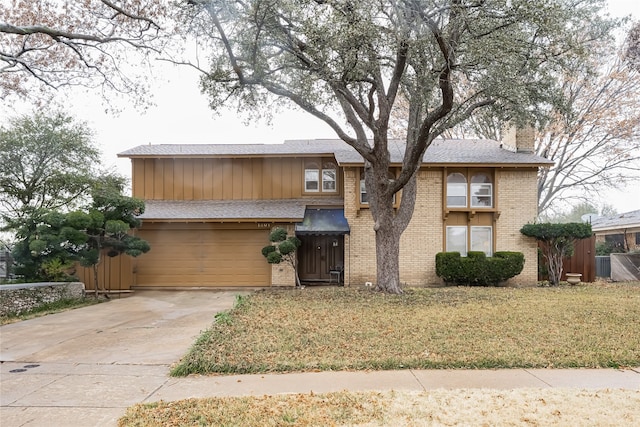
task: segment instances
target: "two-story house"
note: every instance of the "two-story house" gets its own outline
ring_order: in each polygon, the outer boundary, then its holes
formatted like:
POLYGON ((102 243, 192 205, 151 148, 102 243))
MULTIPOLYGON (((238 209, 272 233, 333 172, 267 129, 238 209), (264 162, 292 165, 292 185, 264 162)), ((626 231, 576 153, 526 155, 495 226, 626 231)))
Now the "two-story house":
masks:
MULTIPOLYGON (((303 241, 298 253, 300 280, 310 283, 330 282, 332 270, 342 270, 341 280, 347 286, 375 282, 375 239, 363 174, 364 161, 355 150, 340 140, 301 140, 272 145, 182 145, 142 145, 118 154, 132 160, 132 195, 145 200, 146 208, 139 236, 150 241, 151 251, 120 266, 132 273, 104 279, 113 282, 112 289, 186 287, 294 286, 293 272, 284 266, 267 264, 260 249, 268 244, 268 233, 276 226, 283 226, 303 241)), ((514 285, 534 285, 537 280, 537 242, 520 234, 521 225, 535 220, 537 213, 537 170, 552 163, 533 154, 533 142, 531 133, 513 131, 503 143, 489 140, 436 140, 426 151, 418 176, 418 187, 414 215, 401 240, 401 282, 413 286, 443 284, 434 272, 436 252, 481 250, 490 255, 496 251, 522 251, 525 255, 525 269, 509 282, 514 285)), ((401 165, 403 146, 399 141, 391 144, 392 176, 401 165)))

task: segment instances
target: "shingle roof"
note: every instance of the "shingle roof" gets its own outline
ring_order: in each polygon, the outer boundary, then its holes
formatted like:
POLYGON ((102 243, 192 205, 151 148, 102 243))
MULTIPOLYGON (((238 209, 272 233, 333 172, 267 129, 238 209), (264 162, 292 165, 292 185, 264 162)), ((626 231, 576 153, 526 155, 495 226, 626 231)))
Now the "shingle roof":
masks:
POLYGON ((611 216, 598 218, 592 221, 592 231, 600 231, 628 227, 640 227, 640 210, 637 210, 611 216))
POLYGON ((291 199, 289 200, 253 200, 211 201, 207 200, 191 201, 149 200, 145 201, 145 212, 139 217, 144 220, 297 220, 302 221, 307 206, 341 206, 343 202, 341 199, 291 199))
MULTIPOLYGON (((282 144, 167 144, 138 146, 118 154, 119 157, 223 157, 305 155, 334 155, 338 164, 363 164, 363 159, 356 151, 341 140, 333 139, 318 139, 316 140, 298 140, 286 141, 282 144)), ((427 150, 423 158, 423 163, 427 165, 468 164, 550 165, 554 163, 532 153, 517 153, 505 148, 498 141, 475 139, 440 139, 434 141, 427 150)), ((392 140, 389 144, 392 163, 402 164, 404 143, 398 140, 392 140)))
POLYGON ((270 155, 274 156, 283 155, 294 155, 298 154, 311 155, 333 154, 336 150, 343 149, 348 146, 340 140, 298 140, 294 141, 287 141, 283 144, 173 144, 141 145, 117 154, 121 157, 178 157, 201 156, 247 156, 270 155))

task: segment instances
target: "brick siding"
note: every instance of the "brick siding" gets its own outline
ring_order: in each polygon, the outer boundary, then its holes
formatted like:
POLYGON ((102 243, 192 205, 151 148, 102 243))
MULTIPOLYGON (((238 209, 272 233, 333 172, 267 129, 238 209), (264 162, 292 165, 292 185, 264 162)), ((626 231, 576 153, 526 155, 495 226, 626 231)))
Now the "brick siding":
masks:
MULTIPOLYGON (((418 188, 414 213, 411 221, 401 238, 400 281, 407 286, 439 286, 444 283, 435 275, 435 254, 444 250, 443 191, 443 170, 420 170, 418 177, 418 188)), ((525 257, 525 266, 522 273, 509 281, 506 285, 517 286, 532 286, 537 284, 537 247, 535 239, 525 237, 519 231, 524 224, 535 220, 537 209, 537 173, 535 169, 496 170, 496 204, 501 213, 495 224, 496 230, 495 250, 500 251, 516 251, 523 252, 525 257)), ((358 196, 359 168, 346 168, 344 177, 345 193, 345 214, 351 229, 351 234, 345 237, 345 285, 358 286, 368 281, 375 283, 376 275, 375 246, 375 237, 371 215, 368 209, 358 209, 357 202, 358 196)))

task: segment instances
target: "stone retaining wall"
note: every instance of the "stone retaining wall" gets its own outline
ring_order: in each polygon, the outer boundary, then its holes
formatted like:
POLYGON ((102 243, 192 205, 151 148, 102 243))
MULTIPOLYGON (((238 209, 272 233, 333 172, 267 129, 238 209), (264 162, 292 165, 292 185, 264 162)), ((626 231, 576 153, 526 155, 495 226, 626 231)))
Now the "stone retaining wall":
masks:
POLYGON ((19 314, 30 310, 40 305, 64 299, 73 299, 82 298, 85 293, 85 288, 83 283, 79 282, 47 282, 43 283, 33 283, 6 285, 0 285, 0 315, 15 314, 19 314))

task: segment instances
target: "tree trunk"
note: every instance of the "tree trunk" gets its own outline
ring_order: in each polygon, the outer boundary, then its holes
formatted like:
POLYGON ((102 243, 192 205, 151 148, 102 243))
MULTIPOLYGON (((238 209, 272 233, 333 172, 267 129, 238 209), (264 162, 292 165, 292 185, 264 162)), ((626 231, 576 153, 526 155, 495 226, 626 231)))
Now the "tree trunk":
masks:
POLYGON ((376 289, 383 292, 395 294, 399 294, 403 291, 400 286, 399 258, 400 240, 401 234, 395 232, 394 228, 388 225, 389 221, 383 221, 383 225, 376 230, 376 250, 377 272, 377 278, 376 289))
POLYGON ((550 242, 548 250, 549 252, 547 257, 548 271, 549 281, 550 285, 554 286, 558 286, 561 279, 563 268, 563 262, 564 252, 561 247, 560 248, 556 242, 550 242))
POLYGON ((94 295, 96 298, 97 299, 99 295, 98 294, 98 264, 94 264, 93 266, 94 280, 94 295))
MULTIPOLYGON (((393 194, 382 192, 372 195, 370 201, 372 214, 374 221, 374 228, 376 235, 376 247, 377 277, 376 290, 394 294, 401 294, 400 271, 399 259, 400 255, 400 242, 401 236, 411 220, 415 204, 416 192, 416 173, 402 189, 402 198, 399 208, 395 209, 393 194)), ((389 179, 385 170, 383 182, 389 179)))

